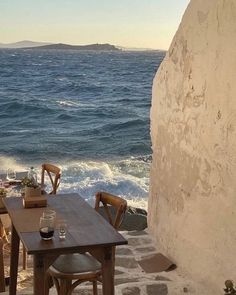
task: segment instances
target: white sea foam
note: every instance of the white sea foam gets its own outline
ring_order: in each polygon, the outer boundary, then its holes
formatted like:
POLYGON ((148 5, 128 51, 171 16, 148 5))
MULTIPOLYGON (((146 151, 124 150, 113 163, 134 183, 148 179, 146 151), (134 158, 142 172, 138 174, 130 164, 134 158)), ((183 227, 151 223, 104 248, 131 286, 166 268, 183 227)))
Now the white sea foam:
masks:
POLYGON ((129 159, 131 160, 107 162, 94 162, 90 161, 86 162, 73 162, 68 164, 62 165, 62 169, 63 173, 61 186, 60 189, 61 192, 77 192, 82 196, 89 201, 93 199, 96 192, 99 191, 107 191, 125 198, 130 204, 143 208, 147 208, 147 201, 149 186, 149 164, 139 160, 129 159))
MULTIPOLYGON (((105 161, 77 161, 54 163, 62 168, 62 174, 61 183, 59 188, 59 192, 64 193, 78 193, 91 204, 93 204, 96 191, 107 191, 113 194, 118 195, 126 199, 129 205, 141 208, 147 209, 147 201, 149 186, 149 164, 141 159, 131 157, 130 159, 103 162, 105 161)), ((41 169, 41 163, 35 164, 36 163, 26 164, 20 163, 13 158, 0 156, 0 170, 4 172, 9 168, 15 169, 17 171, 27 170, 32 165, 37 169, 38 175, 38 179, 40 179, 41 169)))
POLYGON ((11 157, 1 156, 0 154, 0 172, 4 173, 10 168, 15 170, 16 171, 25 171, 25 165, 21 164, 15 159, 11 157))
POLYGON ((65 106, 70 107, 79 106, 79 104, 80 103, 66 100, 60 100, 62 101, 58 100, 56 101, 59 105, 63 106, 67 107, 65 106))

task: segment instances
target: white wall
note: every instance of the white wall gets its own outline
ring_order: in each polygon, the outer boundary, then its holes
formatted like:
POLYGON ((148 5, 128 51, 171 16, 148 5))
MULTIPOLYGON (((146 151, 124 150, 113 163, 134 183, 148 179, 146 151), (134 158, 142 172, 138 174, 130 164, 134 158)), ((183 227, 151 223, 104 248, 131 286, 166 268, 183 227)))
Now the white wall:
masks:
POLYGON ((169 50, 155 77, 153 85, 153 95, 151 113, 151 133, 153 149, 153 159, 150 180, 149 215, 148 219, 149 227, 162 251, 176 262, 179 267, 189 273, 195 280, 207 285, 210 294, 222 294, 222 289, 225 279, 231 278, 236 280, 236 267, 235 263, 236 251, 236 0, 191 0, 169 50))

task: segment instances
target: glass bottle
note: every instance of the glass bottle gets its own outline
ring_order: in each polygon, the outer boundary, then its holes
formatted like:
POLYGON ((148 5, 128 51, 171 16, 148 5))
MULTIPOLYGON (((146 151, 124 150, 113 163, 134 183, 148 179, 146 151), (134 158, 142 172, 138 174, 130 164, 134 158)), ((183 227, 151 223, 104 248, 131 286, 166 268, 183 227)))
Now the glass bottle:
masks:
POLYGON ((37 174, 34 168, 35 167, 31 167, 28 173, 28 178, 33 181, 32 182, 36 187, 38 185, 37 178, 37 174))

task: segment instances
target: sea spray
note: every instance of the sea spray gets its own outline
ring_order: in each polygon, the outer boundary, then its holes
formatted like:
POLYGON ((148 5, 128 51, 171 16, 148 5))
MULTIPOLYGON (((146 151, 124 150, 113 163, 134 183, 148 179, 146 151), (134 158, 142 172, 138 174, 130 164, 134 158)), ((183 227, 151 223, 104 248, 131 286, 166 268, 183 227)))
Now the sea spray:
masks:
MULTIPOLYGON (((147 207, 147 200, 149 185, 149 173, 150 161, 144 161, 145 157, 130 157, 132 158, 109 161, 108 162, 100 161, 83 161, 57 162, 56 164, 61 167, 62 171, 61 183, 57 193, 78 193, 91 204, 93 204, 96 191, 106 191, 125 198, 130 205, 146 209, 147 207)), ((3 174, 9 167, 19 171, 26 171, 30 168, 28 164, 24 163, 19 163, 16 159, 2 156, 0 158, 0 170, 3 174)), ((33 163, 38 175, 38 179, 40 180, 41 174, 41 163, 33 163)), ((50 185, 49 180, 46 184, 50 185)))

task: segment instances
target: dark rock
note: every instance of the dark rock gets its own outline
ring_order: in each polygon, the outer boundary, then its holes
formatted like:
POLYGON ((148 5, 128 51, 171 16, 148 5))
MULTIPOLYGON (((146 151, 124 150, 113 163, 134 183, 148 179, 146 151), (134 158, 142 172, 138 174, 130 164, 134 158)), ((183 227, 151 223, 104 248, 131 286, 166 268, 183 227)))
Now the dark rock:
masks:
POLYGON ((120 230, 126 230, 128 231, 139 230, 139 231, 144 229, 147 228, 147 218, 145 215, 139 214, 134 214, 126 213, 122 223, 119 229, 120 230))
POLYGON ((140 295, 140 289, 137 287, 127 287, 122 290, 122 295, 140 295))
POLYGON ((167 295, 168 293, 168 289, 166 284, 154 284, 152 285, 147 285, 147 295, 167 295))
MULTIPOLYGON (((135 231, 133 230, 141 231, 147 228, 147 213, 145 210, 137 208, 129 207, 129 208, 124 215, 123 220, 118 230, 135 231), (145 214, 137 213, 139 212, 143 212, 145 214)), ((103 207, 101 207, 99 208, 99 212, 107 221, 108 219, 106 213, 103 207)), ((116 215, 116 210, 112 207, 113 208, 109 208, 112 218, 114 219, 116 215)))
POLYGON ((128 206, 127 212, 130 214, 139 214, 147 216, 147 211, 143 209, 130 206, 128 206))

